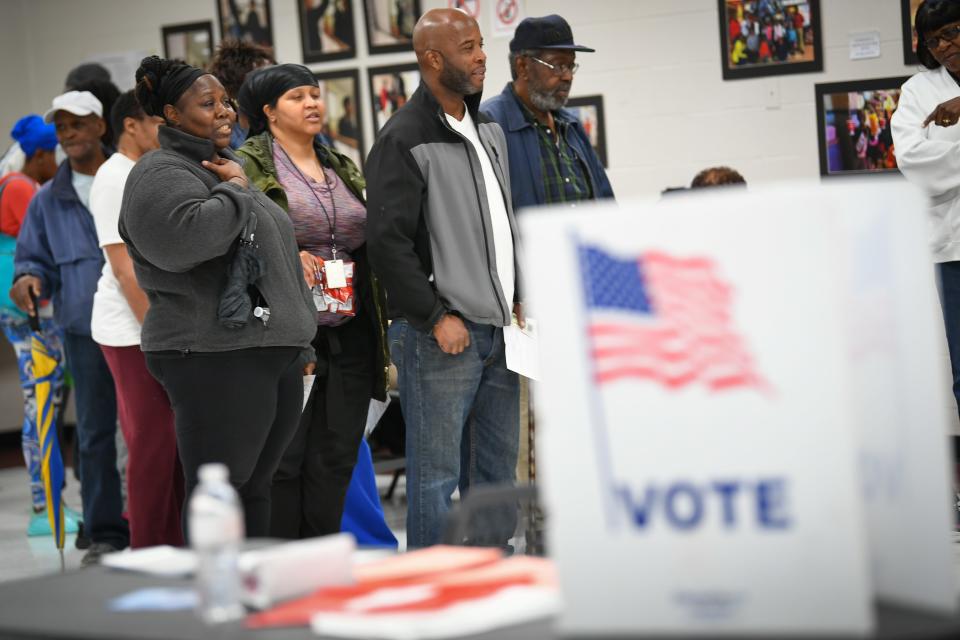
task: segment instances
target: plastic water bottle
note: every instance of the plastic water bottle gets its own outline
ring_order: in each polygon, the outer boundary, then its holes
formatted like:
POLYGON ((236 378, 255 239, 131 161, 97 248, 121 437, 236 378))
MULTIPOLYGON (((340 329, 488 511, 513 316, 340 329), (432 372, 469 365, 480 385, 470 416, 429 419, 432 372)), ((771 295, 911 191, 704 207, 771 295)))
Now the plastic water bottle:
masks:
POLYGON ((222 464, 204 464, 199 469, 199 483, 191 495, 189 506, 189 538, 198 560, 196 582, 198 597, 198 613, 205 622, 212 624, 238 619, 244 616, 245 610, 240 600, 241 586, 238 564, 239 548, 244 536, 244 529, 242 509, 238 495, 228 480, 228 468, 222 464))

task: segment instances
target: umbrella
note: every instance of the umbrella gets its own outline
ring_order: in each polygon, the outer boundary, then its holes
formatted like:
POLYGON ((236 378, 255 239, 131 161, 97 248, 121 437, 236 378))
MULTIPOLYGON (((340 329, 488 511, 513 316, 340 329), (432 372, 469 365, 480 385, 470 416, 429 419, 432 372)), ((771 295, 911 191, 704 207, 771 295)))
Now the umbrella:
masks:
MULTIPOLYGON (((61 355, 43 336, 40 330, 39 317, 35 315, 28 318, 32 332, 31 341, 31 350, 35 387, 36 409, 37 413, 36 420, 41 456, 41 476, 43 481, 48 518, 57 548, 60 552, 61 570, 64 569, 65 524, 62 497, 62 489, 64 482, 64 465, 60 450, 55 421, 56 408, 54 404, 55 374, 61 355)), ((33 307, 37 309, 36 299, 33 307)))

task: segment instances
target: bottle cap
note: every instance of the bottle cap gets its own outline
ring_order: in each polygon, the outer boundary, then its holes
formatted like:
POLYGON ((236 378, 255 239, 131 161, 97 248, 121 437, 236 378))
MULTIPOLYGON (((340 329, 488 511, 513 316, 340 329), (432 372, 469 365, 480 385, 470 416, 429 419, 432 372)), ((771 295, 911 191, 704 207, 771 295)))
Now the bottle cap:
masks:
POLYGON ((229 475, 227 466, 221 463, 207 463, 200 466, 198 472, 198 476, 201 482, 227 482, 229 475))

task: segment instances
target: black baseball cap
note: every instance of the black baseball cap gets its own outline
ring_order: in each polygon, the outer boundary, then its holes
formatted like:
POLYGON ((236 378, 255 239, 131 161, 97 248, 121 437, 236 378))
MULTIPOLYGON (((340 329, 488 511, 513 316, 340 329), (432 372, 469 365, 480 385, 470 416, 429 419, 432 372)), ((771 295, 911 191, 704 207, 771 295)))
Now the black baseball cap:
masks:
POLYGON ((554 14, 543 17, 526 18, 517 27, 509 46, 511 52, 534 49, 557 49, 587 52, 595 52, 595 49, 575 44, 573 40, 572 31, 566 20, 558 15, 554 14))

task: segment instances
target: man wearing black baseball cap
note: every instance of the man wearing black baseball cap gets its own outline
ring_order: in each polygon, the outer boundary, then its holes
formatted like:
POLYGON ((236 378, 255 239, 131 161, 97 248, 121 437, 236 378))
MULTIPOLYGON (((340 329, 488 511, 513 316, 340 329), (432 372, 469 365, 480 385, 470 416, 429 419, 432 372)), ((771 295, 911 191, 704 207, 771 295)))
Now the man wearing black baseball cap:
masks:
POLYGON ((573 113, 563 108, 568 100, 573 78, 579 66, 576 62, 576 52, 595 52, 592 48, 575 44, 569 24, 558 14, 527 19, 519 24, 511 41, 509 59, 513 81, 507 84, 501 94, 485 102, 481 108, 484 115, 500 124, 507 139, 514 211, 537 205, 578 202, 614 196, 611 185, 582 125, 573 113))

